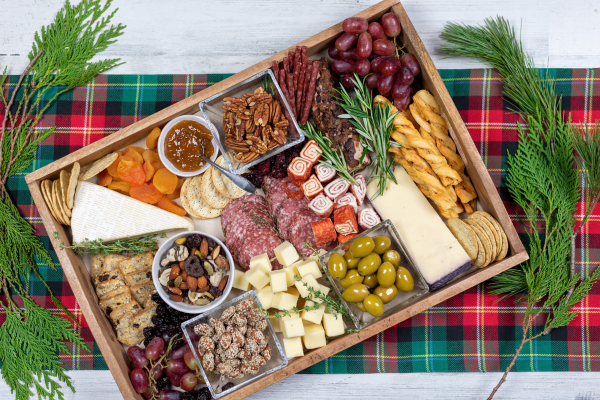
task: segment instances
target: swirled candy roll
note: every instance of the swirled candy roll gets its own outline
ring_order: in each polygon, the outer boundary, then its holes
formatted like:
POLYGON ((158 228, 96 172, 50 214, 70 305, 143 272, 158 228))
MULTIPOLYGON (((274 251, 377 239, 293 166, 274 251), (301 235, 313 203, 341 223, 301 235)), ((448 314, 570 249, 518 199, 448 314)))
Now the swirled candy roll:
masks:
POLYGON ((344 205, 335 209, 334 214, 334 225, 337 232, 343 235, 346 235, 359 232, 355 213, 354 212, 352 206, 348 205, 344 205))
POLYGON ((353 207, 354 213, 356 213, 358 208, 357 201, 356 197, 351 193, 349 192, 339 198, 335 201, 336 205, 336 207, 340 207, 345 205, 349 205, 353 207))
POLYGON ((287 170, 288 172, 288 176, 290 181, 299 186, 307 180, 311 174, 312 170, 312 163, 300 157, 295 157, 290 163, 287 170))
POLYGON ((322 164, 319 164, 314 167, 315 173, 318 179, 321 183, 326 183, 332 180, 336 175, 336 170, 332 168, 326 166, 322 164))
POLYGON ((357 175, 354 177, 355 181, 360 185, 352 185, 350 186, 350 190, 355 197, 357 202, 358 206, 362 205, 367 191, 367 185, 365 179, 362 175, 357 175))
POLYGON ((348 190, 350 183, 346 180, 342 178, 337 178, 329 183, 324 190, 325 195, 333 201, 335 201, 345 194, 348 190))
POLYGON ((361 210, 358 214, 358 224, 365 230, 369 229, 380 223, 381 221, 377 213, 371 208, 366 208, 361 210))
POLYGON ((334 203, 328 198, 322 194, 321 194, 312 199, 308 207, 313 211, 320 217, 325 218, 330 216, 333 211, 335 207, 334 203))
POLYGON ((299 156, 304 159, 310 162, 314 165, 322 156, 322 151, 315 140, 310 140, 304 147, 301 151, 299 156))
POLYGON ((312 175, 307 181, 302 184, 302 188, 305 196, 310 199, 314 198, 323 192, 324 188, 315 175, 312 175))

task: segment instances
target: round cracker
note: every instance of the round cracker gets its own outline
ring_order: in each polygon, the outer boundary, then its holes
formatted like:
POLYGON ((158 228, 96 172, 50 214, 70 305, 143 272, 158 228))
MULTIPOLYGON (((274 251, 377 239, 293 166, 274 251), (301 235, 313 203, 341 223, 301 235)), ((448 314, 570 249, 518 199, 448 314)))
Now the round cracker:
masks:
POLYGON ((491 249, 491 261, 493 261, 497 255, 499 250, 497 246, 495 238, 493 234, 490 230, 490 229, 494 230, 488 226, 487 223, 480 219, 472 219, 472 221, 478 225, 481 230, 485 233, 490 241, 491 249))
MULTIPOLYGON (((224 196, 233 199, 241 197, 248 193, 234 183, 230 179, 215 168, 212 168, 212 179, 216 189, 224 196)), ((235 158, 231 152, 225 154, 229 159, 234 169, 239 167, 242 164, 237 160, 235 158)), ((220 166, 229 171, 229 167, 226 160, 223 155, 220 155, 215 162, 220 166)))
POLYGON ((190 205, 188 197, 188 191, 190 183, 191 182, 193 178, 187 178, 184 182, 180 192, 180 200, 185 210, 193 217, 199 219, 203 219, 203 217, 196 213, 192 207, 190 205))
POLYGON ((447 226, 450 231, 458 241, 463 248, 471 259, 472 261, 476 259, 479 253, 478 248, 477 242, 475 238, 475 234, 470 228, 467 224, 458 218, 450 218, 447 222, 447 226))
POLYGON ((40 187, 41 187, 41 191, 48 207, 53 217, 58 221, 59 219, 55 210, 54 209, 53 201, 51 192, 49 192, 48 187, 48 183, 52 184, 50 180, 44 180, 46 181, 42 181, 40 187))
POLYGON ((56 206, 56 209, 61 220, 63 225, 70 225, 70 219, 66 216, 64 212, 62 203, 60 199, 59 186, 59 180, 55 180, 52 184, 52 196, 53 202, 56 206))
POLYGON ((67 206, 72 210, 74 206, 74 201, 75 193, 81 170, 79 162, 75 162, 71 171, 69 182, 67 190, 67 206))
POLYGON ((201 187, 201 193, 202 197, 209 207, 222 209, 227 205, 231 199, 224 196, 217 190, 213 184, 212 177, 212 170, 215 168, 211 166, 202 176, 201 187))
POLYGON ((482 211, 477 211, 472 214, 477 214, 482 216, 485 218, 493 225, 500 236, 502 244, 499 253, 495 259, 495 261, 499 261, 505 258, 508 252, 508 240, 506 235, 502 227, 499 223, 493 216, 486 212, 482 211))
POLYGON ((59 185, 60 183, 59 189, 60 189, 59 193, 64 203, 65 208, 65 212, 68 217, 71 217, 71 209, 68 205, 67 200, 68 191, 68 187, 70 179, 70 173, 65 170, 61 170, 60 172, 59 185))
POLYGON ((482 245, 480 252, 483 248, 484 257, 485 255, 485 260, 484 265, 480 266, 483 267, 488 266, 492 259, 492 252, 491 241, 487 235, 474 220, 465 219, 464 222, 470 225, 470 226, 479 238, 482 245))
POLYGON ((108 154, 101 158, 97 160, 88 168, 86 170, 81 176, 80 180, 86 180, 91 178, 95 176, 103 170, 109 166, 119 157, 117 151, 112 153, 108 154))
POLYGON ((207 219, 219 217, 222 213, 222 209, 210 207, 203 198, 202 193, 201 186, 203 175, 199 175, 194 177, 190 183, 187 193, 187 197, 190 205, 195 212, 203 218, 207 219))
POLYGON ((473 213, 469 218, 474 219, 478 221, 487 227, 486 233, 491 236, 489 237, 494 239, 496 249, 496 253, 494 255, 494 259, 500 254, 502 243, 501 235, 498 232, 495 227, 487 218, 482 216, 481 214, 477 214, 473 213))
MULTIPOLYGON (((477 267, 482 268, 485 266, 485 262, 486 258, 485 254, 483 251, 479 251, 476 259, 472 261, 472 265, 474 265, 477 267)), ((483 249, 483 245, 480 240, 478 236, 475 236, 479 249, 483 249)))

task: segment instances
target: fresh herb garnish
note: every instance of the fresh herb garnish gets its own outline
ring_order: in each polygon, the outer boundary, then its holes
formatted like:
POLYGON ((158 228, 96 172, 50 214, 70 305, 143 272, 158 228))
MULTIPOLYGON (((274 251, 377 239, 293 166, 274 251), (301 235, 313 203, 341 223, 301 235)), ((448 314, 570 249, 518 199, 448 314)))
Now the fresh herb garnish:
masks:
MULTIPOLYGON (((61 249, 71 248, 76 254, 81 256, 87 254, 93 255, 100 254, 108 255, 109 254, 118 254, 122 253, 139 254, 156 250, 158 238, 167 238, 164 233, 159 236, 151 235, 114 241, 109 243, 104 243, 102 239, 92 240, 84 239, 83 243, 74 243, 70 246, 60 242, 61 249)), ((58 232, 54 232, 55 239, 59 240, 58 232)))

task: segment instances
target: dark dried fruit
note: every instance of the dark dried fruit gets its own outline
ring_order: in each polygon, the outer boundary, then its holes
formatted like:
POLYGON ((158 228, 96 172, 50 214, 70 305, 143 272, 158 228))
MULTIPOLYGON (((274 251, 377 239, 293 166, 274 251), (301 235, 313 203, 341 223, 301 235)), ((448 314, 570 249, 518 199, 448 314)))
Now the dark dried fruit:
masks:
POLYGON ((204 237, 199 234, 194 234, 187 237, 186 245, 187 244, 189 248, 194 248, 198 249, 199 248, 203 238, 204 237))
POLYGON ((198 278, 204 276, 205 272, 200 259, 198 256, 194 255, 195 256, 188 257, 185 262, 185 271, 187 272, 188 276, 192 276, 198 278))
POLYGON ((215 287, 211 287, 208 292, 216 298, 219 297, 224 293, 222 291, 215 287))
POLYGON ((271 172, 271 176, 274 178, 281 179, 285 178, 287 175, 287 170, 277 169, 271 172))
POLYGON ((152 337, 154 332, 154 327, 145 327, 143 330, 143 334, 145 338, 152 337))
POLYGON ((225 391, 235 386, 234 383, 230 382, 226 384, 225 384, 222 389, 224 391, 225 391))
POLYGON ((174 284, 174 280, 170 280, 167 282, 167 286, 169 287, 173 287, 175 286, 174 284))
MULTIPOLYGON (((160 306, 165 304, 164 302, 158 293, 155 293, 151 295, 151 299, 160 306)), ((157 314, 158 312, 158 307, 157 309, 157 314)))
POLYGON ((271 162, 268 160, 266 160, 257 165, 257 168, 255 172, 259 175, 264 176, 268 175, 270 171, 271 167, 271 162))
POLYGON ((261 176, 253 172, 249 172, 241 175, 242 176, 251 182, 254 186, 258 188, 262 188, 263 176, 261 176))

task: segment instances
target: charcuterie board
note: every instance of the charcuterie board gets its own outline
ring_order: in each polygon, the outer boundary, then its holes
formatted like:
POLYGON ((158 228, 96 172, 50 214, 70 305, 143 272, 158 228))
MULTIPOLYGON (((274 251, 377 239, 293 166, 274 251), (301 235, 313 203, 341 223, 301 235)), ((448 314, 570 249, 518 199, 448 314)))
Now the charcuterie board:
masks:
MULTIPOLYGON (((497 235, 477 235, 476 240, 480 237, 496 238, 496 242, 489 241, 485 246, 485 252, 474 250, 461 243, 466 250, 452 256, 457 267, 449 271, 431 273, 424 271, 421 265, 421 250, 408 235, 411 230, 401 228, 403 218, 410 218, 411 210, 430 209, 438 208, 438 212, 426 218, 415 218, 410 221, 416 225, 421 224, 429 229, 447 232, 439 236, 440 244, 444 241, 451 242, 461 229, 471 231, 459 223, 448 231, 438 214, 452 219, 457 211, 442 206, 444 201, 439 196, 432 199, 422 187, 417 188, 412 182, 419 184, 417 175, 411 173, 413 165, 406 160, 411 160, 409 153, 404 153, 400 150, 395 154, 400 165, 395 164, 396 177, 407 185, 413 184, 414 188, 408 196, 417 200, 406 205, 408 211, 403 214, 393 212, 393 205, 388 204, 383 196, 371 203, 367 201, 363 205, 361 196, 352 192, 342 179, 339 184, 331 186, 327 177, 319 178, 328 174, 326 170, 319 171, 316 167, 312 176, 313 164, 309 163, 309 167, 301 166, 307 161, 298 161, 296 167, 292 167, 290 175, 268 178, 271 180, 257 194, 265 194, 270 203, 265 203, 265 214, 272 216, 273 212, 269 208, 273 202, 280 202, 284 196, 295 198, 294 187, 287 191, 285 187, 282 192, 278 187, 283 181, 278 180, 291 178, 296 187, 303 187, 302 192, 297 200, 287 202, 289 209, 282 216, 299 213, 306 223, 308 230, 298 228, 274 235, 274 227, 261 227, 260 240, 257 245, 236 247, 223 232, 222 222, 224 218, 243 218, 239 212, 231 212, 233 200, 226 202, 219 212, 217 207, 190 206, 188 199, 164 200, 163 206, 155 207, 159 212, 155 218, 165 218, 173 229, 184 227, 188 217, 192 216, 189 223, 188 229, 204 232, 222 242, 229 249, 224 255, 215 250, 219 244, 213 240, 210 247, 214 257, 205 254, 200 258, 207 259, 211 266, 203 267, 219 272, 221 267, 219 256, 236 261, 239 270, 242 265, 250 271, 259 271, 247 265, 263 250, 256 250, 255 247, 278 248, 277 261, 282 270, 286 269, 289 258, 287 254, 293 251, 304 257, 310 257, 313 251, 306 252, 302 245, 307 242, 313 247, 319 247, 324 250, 317 259, 322 264, 329 279, 335 279, 335 269, 327 268, 330 259, 338 246, 344 246, 342 240, 349 240, 347 245, 352 247, 354 236, 360 229, 364 233, 381 221, 395 226, 395 229, 387 229, 394 247, 403 260, 402 267, 412 275, 416 292, 409 292, 415 296, 408 296, 401 301, 385 303, 387 308, 376 318, 360 318, 359 309, 354 308, 358 302, 352 297, 345 298, 344 306, 351 308, 354 322, 361 323, 357 332, 331 335, 327 345, 315 345, 320 330, 311 328, 311 337, 304 336, 304 348, 301 343, 299 349, 303 355, 293 352, 290 346, 289 360, 284 356, 278 359, 281 363, 269 373, 247 382, 235 390, 223 392, 223 398, 231 399, 242 398, 341 351, 473 286, 478 284, 503 271, 525 261, 528 257, 482 160, 444 85, 431 60, 402 6, 399 2, 391 0, 379 3, 358 14, 357 17, 366 18, 369 22, 380 21, 383 15, 391 12, 397 16, 402 27, 401 33, 395 38, 405 46, 403 50, 414 56, 420 67, 420 73, 414 78, 420 89, 429 93, 438 109, 432 108, 433 114, 415 112, 417 118, 422 117, 429 121, 419 123, 422 127, 429 122, 432 126, 440 115, 447 121, 448 136, 454 144, 454 155, 443 155, 451 161, 455 155, 465 164, 460 171, 464 176, 468 176, 476 193, 476 203, 465 202, 460 212, 464 212, 471 206, 471 213, 476 209, 482 211, 491 218, 490 222, 469 222, 467 226, 475 225, 472 231, 477 232, 486 227, 498 227, 497 235), (312 203, 315 198, 320 198, 313 210, 325 213, 331 202, 337 202, 334 208, 341 210, 334 216, 331 207, 330 214, 317 218, 312 214, 296 207, 300 202, 312 203), (347 193, 352 193, 342 204, 338 201, 347 193), (364 212, 360 212, 366 209, 374 209, 377 213, 364 212), (314 176, 314 180, 304 188, 304 183, 310 180, 314 176), (487 257, 487 261, 477 258, 481 254, 487 257), (434 201, 430 204, 421 192, 434 201), (481 263, 482 268, 472 267, 477 263, 481 263), (469 265, 463 267, 465 256, 469 265), (366 224, 358 229, 361 220, 366 224), (176 216, 180 212, 187 217, 176 216), (338 185, 344 186, 340 192, 338 185), (374 223, 364 222, 374 219, 374 223), (172 217, 163 213, 172 213, 172 217), (327 221, 329 215, 334 218, 327 221), (422 206, 414 205, 423 202, 422 206), (188 208, 184 205, 188 200, 188 208), (199 213, 197 217, 191 213, 199 213)), ((292 116, 297 114, 303 127, 306 121, 302 120, 307 98, 312 99, 316 94, 321 102, 325 83, 316 80, 324 77, 323 70, 318 73, 300 68, 298 82, 307 81, 307 85, 297 85, 297 91, 290 93, 287 79, 279 79, 285 75, 285 62, 279 62, 297 50, 295 45, 211 87, 115 133, 30 174, 26 178, 30 190, 43 222, 48 232, 58 232, 58 238, 51 237, 64 271, 102 353, 124 397, 128 399, 143 398, 136 391, 130 380, 131 365, 125 349, 118 339, 118 332, 114 329, 98 301, 96 290, 91 278, 93 269, 92 261, 88 259, 84 260, 69 249, 60 250, 60 243, 71 243, 78 232, 75 225, 72 229, 59 221, 55 212, 48 206, 42 193, 48 180, 60 180, 62 170, 73 171, 73 165, 89 166, 101 158, 130 147, 138 147, 141 155, 148 137, 156 127, 164 129, 173 119, 182 115, 193 115, 204 120, 209 120, 213 126, 220 128, 221 121, 214 122, 215 115, 220 118, 219 109, 212 103, 205 108, 198 105, 203 102, 228 91, 273 67, 275 62, 276 66, 272 74, 277 84, 272 96, 279 103, 273 106, 261 107, 257 117, 258 104, 267 96, 262 96, 261 92, 255 92, 257 105, 253 112, 252 117, 256 124, 244 125, 246 120, 237 121, 233 120, 232 127, 227 128, 224 120, 222 129, 211 130, 214 137, 222 136, 213 149, 221 153, 233 150, 240 153, 239 163, 248 164, 262 157, 276 157, 290 150, 283 146, 278 150, 280 135, 295 131, 294 137, 290 139, 302 143, 302 130, 292 116), (270 136, 263 134, 260 138, 271 137, 270 148, 266 140, 259 143, 248 137, 248 129, 254 130, 259 128, 264 132, 268 131, 270 136), (315 94, 306 95, 309 90, 314 90, 315 94), (249 140, 253 144, 247 144, 245 140, 249 140), (252 149, 258 149, 253 155, 252 149), (314 78, 313 82, 308 78, 314 78)), ((344 30, 340 23, 298 44, 301 49, 304 45, 306 59, 316 62, 338 39, 344 30)), ((212 297, 224 296, 226 302, 242 293, 237 289, 230 286, 235 277, 234 269, 228 269, 230 278, 222 285, 220 280, 213 280, 213 284, 206 283, 212 297)), ((104 193, 111 190, 97 185, 98 177, 92 177, 86 185, 81 185, 74 197, 91 201, 98 197, 98 193, 104 193), (86 192, 80 188, 87 186, 91 192, 85 197, 86 192)), ((167 187, 173 183, 173 190, 165 189, 160 193, 179 191, 189 193, 185 181, 189 180, 188 186, 197 184, 201 188, 205 184, 193 176, 176 183, 170 182, 167 178, 161 180, 167 187)), ((181 251, 188 257, 187 253, 201 251, 199 247, 187 245, 183 242, 172 254, 167 253, 156 261, 159 265, 162 261, 173 262, 180 260, 177 251, 181 251)), ((147 302, 147 292, 136 282, 137 276, 128 274, 132 288, 136 287, 140 302, 147 302)), ((410 149, 415 142, 409 142, 413 131, 406 130, 402 137, 393 139, 402 144, 402 149, 410 149)), ((253 272, 249 279, 257 291, 265 287, 261 282, 262 276, 257 272, 253 272)), ((435 172, 442 179, 452 180, 457 174, 452 171, 439 172, 435 172)), ((372 198, 377 189, 372 187, 375 183, 371 182, 365 189, 366 197, 372 198)), ((291 332, 297 328, 290 324, 285 338, 277 334, 281 341, 296 336, 291 332)), ((271 278, 270 285, 274 288, 283 278, 283 286, 287 280, 282 273, 281 277, 271 278)), ((76 205, 70 217, 71 224, 80 221, 76 205)), ((224 117, 227 111, 225 103, 235 106, 235 101, 222 98, 224 117)), ((195 271, 192 263, 186 264, 181 258, 183 271, 195 271)), ((247 232, 244 224, 239 223, 239 241, 247 232)), ((283 219, 278 221, 280 226, 293 225, 294 220, 283 219)), ((227 159, 225 163, 231 171, 241 164, 232 165, 233 160, 227 159)), ((329 320, 330 328, 325 324, 325 331, 333 332, 334 321, 329 320)), ((129 200, 123 200, 124 196, 120 195, 122 203, 121 209, 126 209, 129 200)), ((172 291, 169 300, 179 300, 177 292, 172 291)), ((270 336, 269 341, 272 350, 278 341, 270 336)), ((365 160, 348 159, 348 162, 359 164, 365 160)), ((216 198, 213 205, 219 205, 218 191, 214 191, 216 198)), ((339 72, 346 67, 343 63, 338 63, 339 72)), ((316 284, 323 284, 325 276, 321 277, 319 272, 320 279, 316 284)), ((305 160, 311 157, 309 148, 306 152, 305 160)), ((456 192, 462 201, 460 188, 457 186, 456 192)), ((321 125, 325 126, 331 122, 323 119, 321 125)), ((285 303, 287 297, 280 297, 281 304, 285 303)), ((263 206, 259 204, 257 212, 262 212, 263 206)), ((239 94, 240 98, 245 95, 242 89, 239 94)), ((370 254, 365 254, 360 260, 366 259, 370 254)), ((370 271, 364 273, 365 276, 374 274, 370 271)), ((413 231, 418 231, 420 227, 414 226, 413 231)), ((407 127, 399 123, 398 128, 407 127)), ((341 252, 350 250, 339 248, 341 252)), ((159 241, 160 246, 166 238, 159 241)), ((197 280, 189 281, 198 284, 197 280)), ((207 300, 208 304, 215 299, 207 300)), ((150 233, 151 227, 145 231, 150 233)), ((224 224, 230 226, 231 222, 224 224)), ((283 349, 287 351, 284 343, 283 349)), ((213 190, 209 187, 205 190, 213 190)), ((251 95, 244 100, 250 99, 251 95)))

